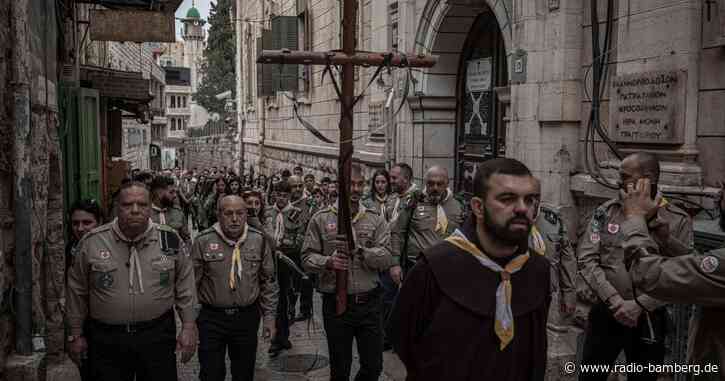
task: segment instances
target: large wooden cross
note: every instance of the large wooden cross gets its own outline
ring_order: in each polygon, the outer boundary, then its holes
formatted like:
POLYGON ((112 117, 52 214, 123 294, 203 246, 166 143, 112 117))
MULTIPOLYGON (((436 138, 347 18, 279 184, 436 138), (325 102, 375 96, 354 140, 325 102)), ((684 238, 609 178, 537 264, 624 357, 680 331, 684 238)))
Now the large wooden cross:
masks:
MULTIPOLYGON (((355 51, 356 36, 357 0, 343 0, 343 30, 342 51, 319 52, 307 51, 273 50, 263 50, 256 62, 263 64, 342 65, 342 73, 341 100, 340 143, 338 165, 338 180, 339 200, 345 202, 339 202, 338 223, 338 234, 346 237, 351 254, 355 249, 352 237, 352 220, 349 200, 351 167, 353 154, 353 110, 355 95, 354 66, 377 66, 386 65, 404 67, 433 67, 437 61, 437 57, 420 55, 409 55, 394 53, 359 53, 355 51)), ((347 304, 347 271, 336 271, 336 310, 339 315, 345 312, 347 304)))

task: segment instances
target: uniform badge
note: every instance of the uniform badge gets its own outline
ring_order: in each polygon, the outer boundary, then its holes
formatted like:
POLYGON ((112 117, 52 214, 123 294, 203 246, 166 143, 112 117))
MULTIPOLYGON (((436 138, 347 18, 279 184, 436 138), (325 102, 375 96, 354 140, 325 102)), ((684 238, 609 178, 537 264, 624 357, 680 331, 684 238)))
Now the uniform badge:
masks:
POLYGON ((599 233, 592 233, 590 236, 590 240, 591 242, 596 244, 597 243, 600 241, 600 237, 599 233))
POLYGON ((105 272, 100 274, 99 274, 97 278, 97 287, 100 289, 107 289, 112 287, 114 282, 114 280, 113 275, 109 272, 105 272))
POLYGON ((418 206, 417 209, 420 213, 421 212, 425 211, 425 206, 418 206))
POLYGON ((719 259, 713 256, 706 256, 701 262, 700 266, 701 270, 705 273, 712 273, 717 270, 717 269, 719 265, 719 259))
POLYGON ((102 250, 99 254, 99 257, 104 260, 108 260, 109 259, 111 255, 109 251, 102 250))
POLYGON ((170 283, 170 271, 164 271, 160 272, 160 279, 159 277, 161 287, 168 287, 170 283))
POLYGON ((208 247, 210 251, 218 251, 220 249, 220 245, 217 243, 209 243, 208 247))
POLYGON ((617 224, 610 224, 612 223, 608 224, 608 232, 611 234, 616 234, 619 232, 620 226, 617 224))
POLYGON ((335 222, 332 222, 327 224, 327 229, 329 232, 333 232, 337 230, 337 226, 335 222))

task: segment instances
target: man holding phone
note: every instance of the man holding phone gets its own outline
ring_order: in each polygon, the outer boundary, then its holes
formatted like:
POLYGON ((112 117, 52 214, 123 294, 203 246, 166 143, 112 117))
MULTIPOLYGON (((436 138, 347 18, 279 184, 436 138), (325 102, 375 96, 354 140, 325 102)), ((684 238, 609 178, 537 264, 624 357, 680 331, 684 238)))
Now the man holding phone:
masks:
MULTIPOLYGON (((597 208, 587 226, 585 234, 581 237, 577 251, 578 267, 583 278, 600 301, 592 307, 589 315, 583 352, 582 364, 593 364, 612 365, 621 350, 625 351, 628 363, 662 363, 664 356, 665 323, 666 319, 665 303, 649 296, 634 287, 625 265, 623 244, 625 237, 620 226, 626 219, 620 197, 608 201, 597 208)), ((646 219, 648 228, 660 250, 670 256, 686 255, 693 245, 692 223, 688 214, 670 203, 658 191, 657 185, 660 173, 660 166, 657 157, 649 153, 640 152, 629 155, 622 161, 619 171, 620 178, 619 187, 626 190, 641 179, 649 179, 651 184, 650 196, 660 207, 652 210, 646 219)), ((608 374, 592 372, 580 374, 580 379, 606 381, 608 374)), ((656 380, 657 373, 629 374, 628 380, 656 380)))

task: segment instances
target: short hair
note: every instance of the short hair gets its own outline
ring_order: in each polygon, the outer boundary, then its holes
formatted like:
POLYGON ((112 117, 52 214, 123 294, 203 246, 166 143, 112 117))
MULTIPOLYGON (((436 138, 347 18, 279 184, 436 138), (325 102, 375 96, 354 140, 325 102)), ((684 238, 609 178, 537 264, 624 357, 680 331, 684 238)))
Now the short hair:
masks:
POLYGON ((282 180, 273 184, 272 188, 272 192, 285 193, 291 193, 291 187, 288 181, 286 180, 282 180))
POLYGON ((144 182, 152 179, 153 177, 153 175, 151 173, 147 172, 139 172, 132 180, 132 182, 144 182))
POLYGON ((304 177, 304 179, 305 181, 309 179, 312 179, 314 182, 315 176, 312 174, 306 174, 304 177))
POLYGON ((77 211, 81 211, 89 213, 93 215, 99 225, 103 222, 103 213, 99 203, 94 199, 82 199, 77 201, 73 203, 70 209, 69 214, 72 218, 73 213, 77 211))
POLYGON ((297 171, 295 170, 303 171, 303 168, 300 166, 296 166, 292 169, 294 170, 297 171))
POLYGON ((361 165, 356 163, 352 163, 354 164, 351 164, 351 173, 350 171, 351 176, 354 175, 358 175, 364 178, 364 173, 363 169, 361 165))
POLYGON ((625 159, 630 157, 634 158, 637 162, 642 173, 643 174, 652 175, 655 181, 659 181, 660 171, 660 162, 658 157, 654 154, 647 152, 637 152, 625 157, 625 159))
POLYGON ((118 191, 118 196, 120 200, 121 193, 125 190, 135 187, 141 188, 145 190, 148 196, 149 197, 150 197, 150 193, 149 189, 146 185, 145 183, 137 181, 132 181, 121 185, 118 191))
POLYGON ((489 189, 489 181, 492 176, 498 174, 502 175, 521 176, 533 176, 530 170, 524 164, 517 160, 509 158, 495 158, 483 162, 478 165, 474 179, 473 190, 474 197, 475 196, 484 198, 489 189))
POLYGON ((282 177, 290 177, 292 175, 290 171, 287 169, 286 169, 282 171, 281 174, 282 177))
POLYGON ((232 197, 236 197, 241 198, 244 204, 245 202, 244 198, 240 195, 234 194, 224 194, 224 195, 220 197, 217 199, 216 208, 219 213, 222 209, 222 202, 225 198, 232 197))
POLYGON ((158 177, 154 178, 150 185, 150 189, 152 193, 160 189, 165 188, 166 188, 175 184, 174 180, 172 178, 165 176, 156 176, 158 177))
POLYGON ((321 184, 329 184, 331 181, 332 180, 328 177, 323 177, 321 180, 321 184))
POLYGON ((401 174, 406 180, 411 181, 413 176, 413 171, 411 167, 407 163, 401 162, 396 164, 393 168, 395 167, 399 167, 401 171, 401 174))
POLYGON ((391 188, 390 177, 388 171, 384 169, 377 169, 373 174, 370 180, 370 185, 371 193, 374 193, 376 188, 375 187, 375 182, 377 177, 380 176, 384 176, 384 179, 385 177, 387 183, 385 192, 387 193, 391 193, 391 188))

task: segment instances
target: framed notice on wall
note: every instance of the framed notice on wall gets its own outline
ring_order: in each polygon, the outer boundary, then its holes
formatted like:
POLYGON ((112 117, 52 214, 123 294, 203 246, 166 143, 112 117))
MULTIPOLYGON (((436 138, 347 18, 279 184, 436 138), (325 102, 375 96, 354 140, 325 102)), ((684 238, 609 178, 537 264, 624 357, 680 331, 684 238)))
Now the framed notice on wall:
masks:
POLYGON ((492 70, 492 57, 486 57, 467 61, 466 86, 468 92, 478 92, 489 91, 491 90, 492 70))

